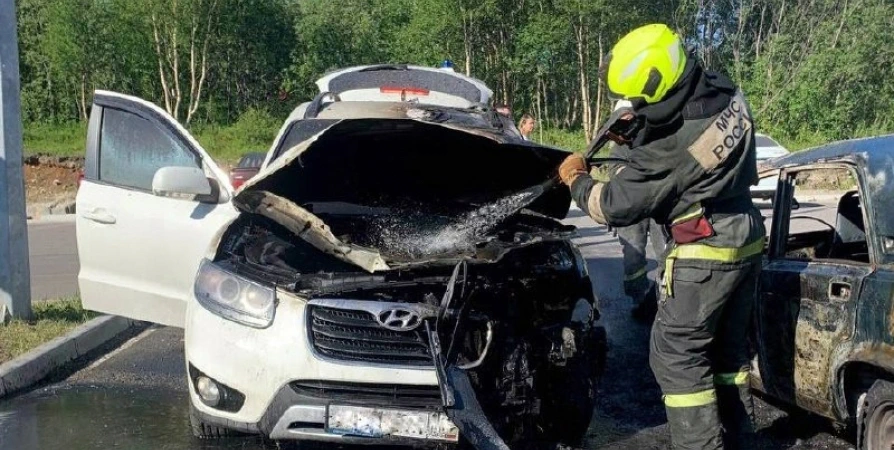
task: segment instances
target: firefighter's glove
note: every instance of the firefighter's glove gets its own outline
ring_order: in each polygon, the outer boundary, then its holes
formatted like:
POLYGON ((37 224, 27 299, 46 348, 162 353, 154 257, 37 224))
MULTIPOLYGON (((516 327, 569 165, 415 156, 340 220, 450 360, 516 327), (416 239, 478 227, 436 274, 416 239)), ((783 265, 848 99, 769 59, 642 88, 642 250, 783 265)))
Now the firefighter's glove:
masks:
POLYGON ((562 182, 570 188, 576 178, 582 175, 587 175, 589 172, 587 163, 583 156, 577 153, 573 153, 563 161, 559 168, 559 175, 562 182))

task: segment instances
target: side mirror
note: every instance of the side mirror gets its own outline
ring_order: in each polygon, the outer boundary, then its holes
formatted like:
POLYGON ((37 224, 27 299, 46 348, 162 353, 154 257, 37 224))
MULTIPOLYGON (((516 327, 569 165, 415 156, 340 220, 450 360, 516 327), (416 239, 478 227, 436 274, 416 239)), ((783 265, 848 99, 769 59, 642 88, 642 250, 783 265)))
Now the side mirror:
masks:
POLYGON ((171 166, 159 169, 154 175, 152 185, 152 191, 154 195, 168 197, 183 197, 204 202, 217 202, 217 195, 215 195, 210 181, 201 169, 193 167, 187 167, 171 166))

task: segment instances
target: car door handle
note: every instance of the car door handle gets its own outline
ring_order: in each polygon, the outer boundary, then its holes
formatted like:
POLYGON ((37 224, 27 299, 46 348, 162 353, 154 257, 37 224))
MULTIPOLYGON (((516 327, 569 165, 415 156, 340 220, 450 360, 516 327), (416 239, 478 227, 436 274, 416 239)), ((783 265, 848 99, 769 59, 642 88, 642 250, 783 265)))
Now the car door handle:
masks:
POLYGON ((835 300, 846 300, 850 298, 852 290, 851 284, 847 282, 841 281, 831 281, 829 288, 829 298, 835 300))
POLYGON ((116 224, 116 217, 100 210, 95 210, 91 212, 85 212, 80 215, 84 218, 98 223, 107 224, 116 224))

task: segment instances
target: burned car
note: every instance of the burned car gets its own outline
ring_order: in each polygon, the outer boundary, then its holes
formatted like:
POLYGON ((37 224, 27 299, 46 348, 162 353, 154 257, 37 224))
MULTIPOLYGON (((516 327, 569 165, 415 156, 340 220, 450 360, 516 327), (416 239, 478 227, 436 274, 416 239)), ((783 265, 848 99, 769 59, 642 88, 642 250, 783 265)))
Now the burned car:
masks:
POLYGON ((344 91, 329 92, 296 109, 282 127, 259 174, 234 192, 223 173, 190 134, 157 106, 136 98, 101 90, 95 94, 88 134, 85 180, 78 193, 77 235, 81 262, 79 278, 84 307, 185 329, 185 354, 193 432, 200 437, 219 437, 237 432, 262 434, 272 438, 352 443, 449 444, 464 440, 482 448, 520 448, 552 443, 578 444, 590 422, 605 343, 585 262, 570 240, 575 228, 560 223, 570 205, 569 191, 551 181, 565 152, 524 142, 513 132, 504 130, 496 113, 479 103, 481 92, 458 82, 443 89, 469 104, 462 107, 406 101, 349 100, 344 91))
POLYGON ((894 186, 894 135, 839 142, 771 160, 760 175, 777 178, 776 199, 770 225, 770 238, 760 283, 754 340, 757 355, 753 370, 753 387, 779 400, 842 423, 856 425, 858 446, 861 450, 889 449, 894 439, 894 326, 894 186))

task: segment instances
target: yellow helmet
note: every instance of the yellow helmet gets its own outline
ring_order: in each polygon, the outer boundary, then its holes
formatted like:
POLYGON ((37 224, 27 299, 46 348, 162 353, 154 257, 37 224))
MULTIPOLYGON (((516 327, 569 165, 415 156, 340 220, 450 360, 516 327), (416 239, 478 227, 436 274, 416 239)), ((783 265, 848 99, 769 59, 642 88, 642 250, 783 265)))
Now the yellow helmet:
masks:
POLYGON ((683 43, 679 36, 664 24, 650 24, 635 29, 620 39, 611 50, 604 75, 604 79, 610 92, 616 97, 630 100, 640 98, 649 104, 659 102, 682 76, 687 59, 683 43))

